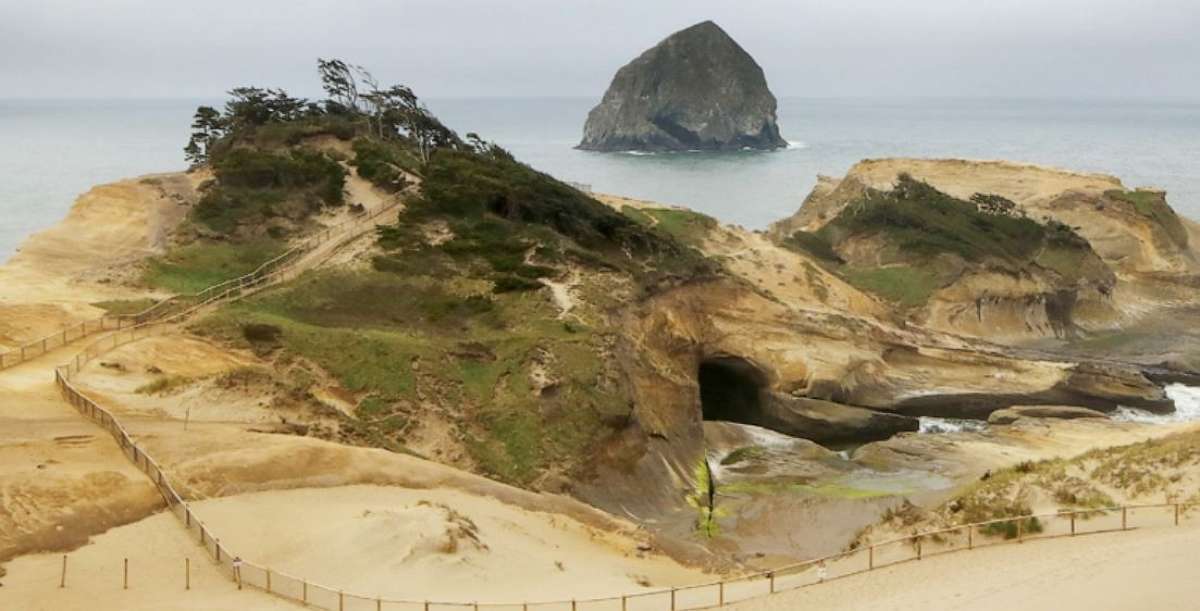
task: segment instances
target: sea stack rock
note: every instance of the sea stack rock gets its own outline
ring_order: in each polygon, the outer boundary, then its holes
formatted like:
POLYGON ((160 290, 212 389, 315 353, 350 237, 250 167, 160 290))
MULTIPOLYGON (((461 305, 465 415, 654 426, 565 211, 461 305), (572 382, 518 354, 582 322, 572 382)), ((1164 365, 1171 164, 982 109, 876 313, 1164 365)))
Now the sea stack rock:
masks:
POLYGON ((763 70, 748 53, 713 21, 706 21, 673 34, 619 70, 599 105, 589 113, 579 149, 601 151, 720 151, 748 149, 768 150, 786 147, 787 143, 780 135, 776 116, 777 102, 767 85, 763 70))

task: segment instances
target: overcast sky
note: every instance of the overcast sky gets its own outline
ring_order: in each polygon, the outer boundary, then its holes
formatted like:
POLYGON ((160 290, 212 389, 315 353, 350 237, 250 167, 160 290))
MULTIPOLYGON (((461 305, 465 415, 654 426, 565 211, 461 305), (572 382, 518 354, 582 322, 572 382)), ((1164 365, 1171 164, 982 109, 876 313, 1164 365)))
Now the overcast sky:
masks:
POLYGON ((776 96, 1200 97, 1200 0, 340 0, 0 0, 0 97, 211 97, 237 85, 282 86, 301 96, 316 94, 314 58, 336 56, 366 65, 383 81, 410 84, 421 96, 601 96, 616 69, 671 32, 708 18, 717 21, 759 61, 776 96))

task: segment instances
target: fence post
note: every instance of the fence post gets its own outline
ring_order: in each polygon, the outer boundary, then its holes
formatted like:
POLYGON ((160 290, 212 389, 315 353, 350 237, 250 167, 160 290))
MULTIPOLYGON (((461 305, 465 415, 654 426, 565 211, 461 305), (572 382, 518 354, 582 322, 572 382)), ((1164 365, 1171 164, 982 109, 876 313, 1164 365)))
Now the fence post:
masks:
POLYGON ((874 558, 875 546, 872 544, 869 548, 869 563, 868 570, 874 570, 874 558))
POLYGON ((344 611, 344 591, 339 591, 339 611, 344 611))
POLYGON ((190 558, 185 558, 185 590, 190 590, 190 558))
POLYGON ((377 598, 376 603, 376 611, 382 611, 382 600, 381 598, 377 598))
POLYGON ((769 583, 769 592, 774 595, 775 592, 775 574, 773 570, 768 573, 769 583))
POLYGON ((719 582, 719 598, 718 602, 719 606, 724 606, 725 597, 724 594, 725 594, 724 589, 725 583, 723 580, 719 582))
POLYGON ((62 563, 60 583, 60 588, 65 588, 65 579, 67 564, 67 556, 65 553, 62 558, 62 563))
POLYGON ((917 555, 917 559, 920 560, 922 559, 922 547, 921 538, 917 537, 913 539, 915 539, 917 555))
MULTIPOLYGON (((621 600, 621 611, 627 611, 627 597, 626 595, 622 595, 621 600)), ((528 606, 524 607, 524 611, 527 611, 527 607, 528 606)))
POLYGON ((128 589, 128 558, 124 558, 124 570, 123 585, 123 589, 128 589))
POLYGON ((973 543, 974 525, 968 525, 968 550, 973 550, 973 543))
POLYGON ((1023 538, 1023 522, 1020 518, 1017 521, 1017 538, 1018 542, 1022 542, 1023 538))
POLYGON ((670 607, 671 611, 676 611, 676 588, 672 587, 670 595, 670 601, 671 605, 670 607))
POLYGON ((1070 515, 1070 532, 1071 536, 1076 536, 1076 512, 1072 511, 1070 515))
POLYGON ((1122 530, 1127 530, 1127 507, 1122 506, 1122 530))
POLYGON ((266 572, 266 589, 268 593, 272 593, 272 585, 271 570, 268 568, 266 572))
POLYGON ((1179 525, 1179 521, 1180 511, 1179 503, 1174 503, 1174 525, 1177 526, 1179 525))
POLYGON ((307 603, 308 599, 308 584, 306 580, 302 580, 302 602, 307 603))

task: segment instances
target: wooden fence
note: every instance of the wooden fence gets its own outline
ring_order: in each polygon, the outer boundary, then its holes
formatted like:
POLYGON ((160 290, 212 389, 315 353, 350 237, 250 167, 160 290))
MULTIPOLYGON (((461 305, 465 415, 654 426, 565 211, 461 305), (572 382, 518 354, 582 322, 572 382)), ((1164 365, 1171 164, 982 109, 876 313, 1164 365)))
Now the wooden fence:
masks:
MULTIPOLYGON (((88 346, 69 363, 55 369, 56 383, 64 396, 79 412, 109 432, 128 459, 148 476, 188 533, 226 576, 244 586, 257 588, 281 597, 330 611, 476 611, 483 608, 489 611, 680 611, 709 608, 812 585, 923 558, 1003 544, 1156 526, 1178 525, 1187 517, 1189 506, 1179 504, 1135 505, 1008 518, 958 526, 899 538, 769 570, 683 587, 650 589, 613 596, 564 600, 501 602, 400 600, 353 592, 289 574, 245 560, 246 550, 235 552, 226 547, 177 490, 167 472, 136 440, 113 414, 84 393, 71 381, 88 362, 118 347, 168 330, 176 323, 213 304, 235 300, 304 271, 295 264, 303 255, 293 255, 283 262, 207 289, 188 308, 122 327, 88 346), (235 571, 234 558, 244 559, 235 571)), ((328 231, 315 237, 304 253, 335 236, 328 231)), ((383 209, 349 223, 364 224, 388 209, 383 209)))
POLYGON ((328 227, 298 243, 279 255, 265 262, 251 272, 208 287, 195 294, 172 296, 161 300, 141 312, 129 315, 105 315, 95 320, 85 321, 23 344, 0 354, 0 371, 12 367, 84 338, 106 331, 116 331, 172 317, 198 304, 205 304, 221 301, 237 290, 262 285, 262 280, 271 278, 278 279, 276 272, 287 269, 305 255, 320 246, 336 239, 357 236, 356 229, 400 205, 398 200, 362 216, 328 227))

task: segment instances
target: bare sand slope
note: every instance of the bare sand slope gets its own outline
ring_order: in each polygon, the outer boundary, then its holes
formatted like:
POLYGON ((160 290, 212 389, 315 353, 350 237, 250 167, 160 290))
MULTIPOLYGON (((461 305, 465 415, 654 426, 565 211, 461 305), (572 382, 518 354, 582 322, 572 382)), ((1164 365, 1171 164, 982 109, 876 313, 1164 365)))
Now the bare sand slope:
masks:
POLYGON ((85 543, 89 535, 141 518, 160 507, 163 501, 142 473, 131 465, 105 431, 81 418, 77 412, 60 398, 51 371, 54 364, 68 359, 73 349, 67 348, 0 372, 0 560, 31 551, 68 549, 85 543))
POLYGON ((704 574, 663 557, 638 552, 638 541, 624 535, 594 528, 562 515, 530 511, 495 499, 444 488, 412 489, 384 486, 352 486, 332 488, 283 490, 241 495, 199 502, 195 507, 198 516, 213 528, 231 549, 243 551, 243 558, 298 577, 311 579, 365 595, 396 599, 470 602, 487 601, 564 600, 635 592, 650 587, 660 587, 705 581, 704 574))
POLYGON ((165 250, 167 234, 185 215, 197 184, 205 177, 202 173, 192 174, 175 173, 140 177, 97 186, 79 197, 64 220, 52 227, 27 238, 13 257, 0 268, 0 349, 56 331, 67 325, 97 318, 103 313, 89 304, 99 301, 137 296, 137 292, 120 286, 118 281, 129 272, 129 264, 165 250))
POLYGON ((62 554, 40 554, 24 556, 7 564, 8 575, 0 579, 0 609, 18 611, 186 611, 296 610, 304 607, 252 589, 237 590, 235 584, 215 566, 179 525, 176 517, 168 513, 159 513, 136 523, 120 527, 95 537, 92 543, 69 553, 66 589, 59 589, 62 554), (129 590, 123 589, 123 561, 127 557, 130 562, 129 590), (191 590, 185 590, 185 558, 191 558, 191 590))
POLYGON ((1193 521, 1181 527, 1094 535, 999 546, 925 559, 732 606, 741 611, 789 611, 795 609, 921 611, 959 609, 978 611, 1009 611, 1019 609, 1074 611, 1200 609, 1196 576, 1196 550, 1200 543, 1200 525, 1193 521))

